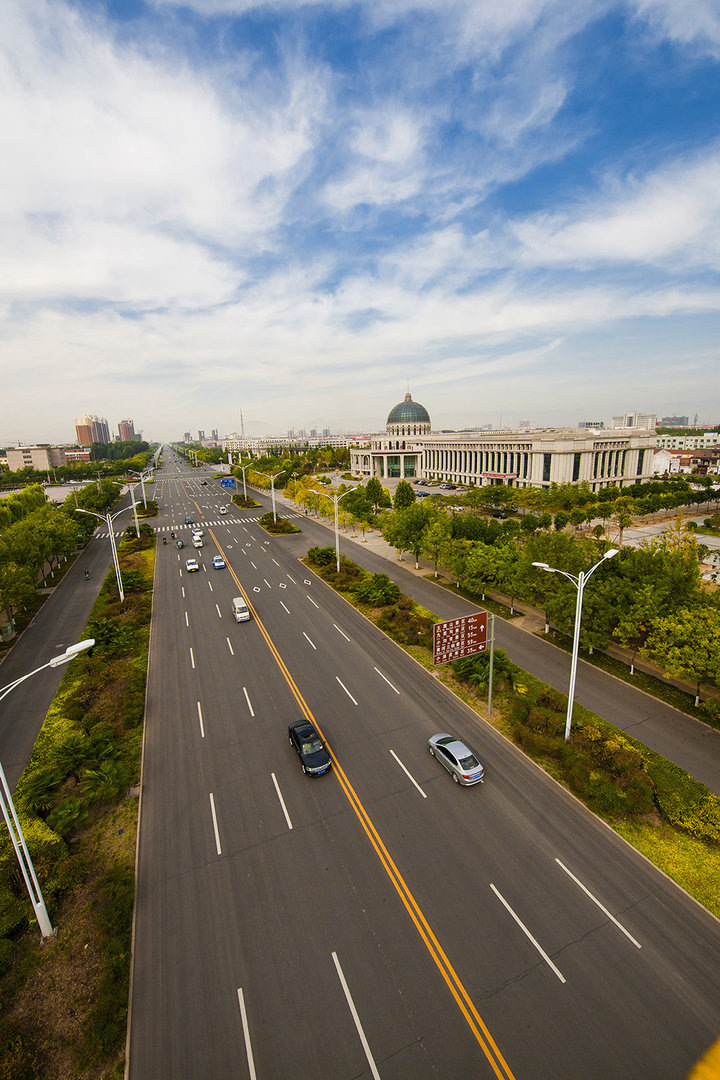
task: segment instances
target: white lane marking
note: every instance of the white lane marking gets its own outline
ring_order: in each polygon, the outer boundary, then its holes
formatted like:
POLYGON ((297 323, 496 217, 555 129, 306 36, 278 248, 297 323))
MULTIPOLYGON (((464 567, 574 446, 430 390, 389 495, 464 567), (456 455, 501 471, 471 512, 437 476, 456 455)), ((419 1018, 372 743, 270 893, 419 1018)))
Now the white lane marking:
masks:
POLYGON ((396 694, 401 693, 397 689, 377 667, 373 668, 389 686, 393 689, 396 694))
POLYGON ((268 581, 264 577, 265 584, 270 588, 272 587, 268 581))
POLYGON ((588 889, 557 857, 555 861, 558 865, 582 890, 600 909, 606 916, 638 949, 642 948, 641 944, 632 936, 629 932, 588 889))
POLYGON ((350 699, 356 706, 358 703, 338 676, 336 676, 336 680, 346 693, 350 699))
POLYGON ((185 598, 185 594, 184 587, 183 585, 181 590, 182 592, 182 598, 185 598))
POLYGON ((334 627, 349 643, 351 639, 346 635, 342 629, 335 624, 333 624, 334 627))
POLYGON ((231 643, 229 637, 226 637, 226 641, 231 654, 232 655, 234 656, 234 651, 231 643))
POLYGON ((283 602, 281 600, 281 606, 283 606, 283 607, 288 614, 291 614, 289 610, 283 602))
POLYGON ((274 772, 271 775, 285 818, 289 829, 292 830, 293 826, 290 818, 282 795, 274 772))
POLYGON ((186 627, 189 627, 189 623, 188 614, 186 610, 184 614, 185 616, 185 621, 186 627))
POLYGON ((215 591, 213 589, 213 587, 211 581, 208 580, 208 585, 211 592, 215 591))
POLYGON ((357 1030, 359 1036, 369 1064, 374 1080, 380 1080, 380 1076, 378 1071, 362 1026, 353 1000, 343 973, 339 960, 335 951, 332 951, 332 958, 357 1030))
POLYGON ((257 567, 251 559, 251 564, 253 568, 257 570, 257 567))
POLYGON ((201 733, 201 737, 205 737, 202 711, 201 704, 198 700, 197 704, 197 708, 200 727, 201 733))
POLYGON ((219 607, 217 603, 216 604, 216 609, 219 617, 222 618, 222 614, 219 607))
POLYGON ((190 656, 192 668, 195 669, 195 664, 194 653, 192 647, 191 647, 189 651, 190 651, 190 656))
POLYGON ((317 608, 319 608, 319 605, 310 597, 306 594, 307 599, 317 608))
POLYGON ((423 798, 427 798, 427 795, 416 781, 403 763, 392 749, 389 751, 399 765, 416 788, 419 791, 423 798))
POLYGON ((237 991, 245 1044, 250 1080, 256 1080, 256 1073, 249 1032, 249 1028, 244 1000, 243 990, 241 986, 237 991))
POLYGON ((276 564, 275 565, 279 567, 280 565, 273 557, 272 561, 276 564))
POLYGON ((217 855, 222 854, 216 813, 213 793, 211 791, 210 796, 210 801, 216 845, 217 855))
POLYGON ((289 573, 286 575, 292 583, 296 583, 295 581, 289 573))
POLYGON ((316 647, 312 641, 304 631, 303 635, 315 651, 316 651, 316 647))
POLYGON ((550 958, 510 906, 494 885, 490 882, 490 887, 525 934, 561 982, 565 983, 566 979, 554 964, 550 958))
POLYGON ((248 692, 246 687, 243 687, 243 690, 249 710, 252 717, 256 716, 255 715, 249 698, 248 692))

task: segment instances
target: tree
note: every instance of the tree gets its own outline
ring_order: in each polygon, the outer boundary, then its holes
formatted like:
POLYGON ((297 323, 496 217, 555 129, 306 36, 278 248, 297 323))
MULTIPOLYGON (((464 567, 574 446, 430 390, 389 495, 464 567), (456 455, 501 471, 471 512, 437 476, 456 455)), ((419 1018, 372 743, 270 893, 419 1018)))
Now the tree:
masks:
POLYGON ((680 608, 673 613, 655 621, 642 654, 648 655, 670 674, 676 677, 691 680, 696 686, 695 705, 699 705, 702 682, 712 682, 717 685, 720 668, 720 610, 714 605, 706 603, 680 608))
POLYGON ((418 566, 419 556, 423 549, 424 541, 424 535, 430 524, 437 519, 438 512, 434 506, 426 502, 414 502, 403 510, 397 510, 388 518, 383 527, 383 535, 386 541, 401 552, 408 550, 414 554, 416 570, 418 566))
POLYGON ((631 650, 630 674, 634 675, 634 661, 638 651, 644 647, 653 621, 657 616, 655 590, 652 584, 646 584, 635 592, 631 607, 623 616, 613 630, 613 636, 622 646, 631 650))
POLYGON ((393 506, 396 511, 405 509, 416 502, 416 495, 412 486, 405 480, 401 480, 398 484, 396 489, 393 506))
POLYGON ((451 543, 450 528, 450 523, 444 515, 429 523, 423 534, 423 554, 434 562, 434 577, 438 577, 438 563, 448 557, 451 543))
POLYGON ((376 513, 380 504, 383 500, 383 488, 378 477, 372 476, 365 486, 365 493, 367 498, 371 503, 376 513))

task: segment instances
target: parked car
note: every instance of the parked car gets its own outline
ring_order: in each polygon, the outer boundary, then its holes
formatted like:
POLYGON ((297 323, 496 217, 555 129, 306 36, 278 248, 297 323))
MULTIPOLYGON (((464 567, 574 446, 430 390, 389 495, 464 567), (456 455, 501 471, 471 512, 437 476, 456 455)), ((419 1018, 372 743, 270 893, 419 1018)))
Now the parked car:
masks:
POLYGON ((328 751, 318 733, 309 721, 301 720, 290 725, 288 729, 289 740, 298 755, 303 773, 311 775, 321 775, 331 768, 331 759, 328 751))
POLYGON ((446 769, 451 775, 455 782, 467 786, 482 782, 484 778, 484 768, 475 755, 462 741, 455 736, 447 733, 439 733, 430 737, 428 744, 429 751, 446 769))
POLYGON ((186 560, 186 568, 187 572, 192 572, 199 571, 199 565, 196 559, 193 558, 186 560))
POLYGON ((225 568, 226 564, 223 558, 219 555, 215 555, 212 560, 212 564, 213 568, 225 568))

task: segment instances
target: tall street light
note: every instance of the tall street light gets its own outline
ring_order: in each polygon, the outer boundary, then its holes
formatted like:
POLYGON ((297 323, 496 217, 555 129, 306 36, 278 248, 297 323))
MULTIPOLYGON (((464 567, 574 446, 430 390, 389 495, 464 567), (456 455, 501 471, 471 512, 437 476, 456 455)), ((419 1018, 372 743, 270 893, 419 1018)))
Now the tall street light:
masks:
POLYGON ((355 489, 352 488, 338 495, 334 495, 324 491, 319 491, 316 489, 309 489, 314 493, 331 499, 334 505, 334 521, 335 537, 336 559, 336 568, 338 575, 340 571, 339 538, 338 525, 338 504, 341 498, 348 494, 355 489))
POLYGON ((577 590, 573 644, 565 733, 565 741, 569 739, 570 734, 579 648, 582 606, 584 587, 593 572, 606 561, 618 554, 618 549, 610 548, 604 554, 601 559, 586 572, 581 571, 577 576, 563 570, 551 567, 545 562, 533 562, 532 565, 550 573, 560 573, 574 584, 577 590))
POLYGON ((142 472, 131 472, 129 475, 137 477, 140 481, 143 499, 144 508, 147 509, 147 503, 144 483, 145 479, 152 475, 153 469, 148 469, 142 472))
MULTIPOLYGON (((106 522, 111 546, 113 560, 119 592, 120 601, 124 603, 124 591, 121 577, 119 561, 114 537, 113 524, 114 520, 129 507, 125 507, 113 514, 109 513, 105 515, 91 511, 76 507, 74 512, 80 512, 88 514, 106 522)), ((132 505, 133 509, 137 504, 133 501, 132 505)))
MULTIPOLYGON (((7 825, 38 924, 43 938, 51 937, 54 933, 22 829, 2 765, 0 763, 0 802, 4 819, 7 825)), ((21 683, 48 667, 54 668, 70 662, 77 654, 95 645, 94 639, 87 639, 66 648, 65 652, 54 657, 45 664, 0 689, 0 702, 21 683)))
POLYGON ((274 479, 283 474, 286 470, 282 470, 272 475, 259 472, 258 475, 264 476, 271 480, 272 505, 273 521, 276 522, 274 487, 274 479))
POLYGON ((251 467, 251 462, 243 466, 238 463, 237 467, 242 471, 243 483, 243 496, 245 501, 247 502, 246 481, 246 470, 251 467))

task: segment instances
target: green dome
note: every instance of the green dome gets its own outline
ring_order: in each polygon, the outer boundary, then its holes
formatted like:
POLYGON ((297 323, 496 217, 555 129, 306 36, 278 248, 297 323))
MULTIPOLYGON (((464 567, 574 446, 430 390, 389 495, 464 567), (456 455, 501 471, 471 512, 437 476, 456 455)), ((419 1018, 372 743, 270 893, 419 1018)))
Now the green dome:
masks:
POLYGON ((400 424, 417 423, 430 424, 430 418, 426 409, 421 405, 413 401, 410 392, 406 393, 404 401, 396 405, 388 415, 387 424, 400 424))

